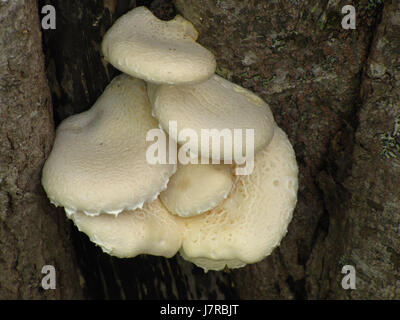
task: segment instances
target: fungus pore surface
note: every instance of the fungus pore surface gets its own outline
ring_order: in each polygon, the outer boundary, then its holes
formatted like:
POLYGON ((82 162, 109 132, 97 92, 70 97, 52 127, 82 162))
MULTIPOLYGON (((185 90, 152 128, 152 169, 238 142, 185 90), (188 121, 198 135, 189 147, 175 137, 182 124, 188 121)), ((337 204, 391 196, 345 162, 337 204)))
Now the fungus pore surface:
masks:
POLYGON ((252 154, 245 148, 253 145, 255 154, 264 148, 272 139, 275 123, 272 113, 267 103, 250 91, 218 76, 214 75, 211 79, 199 84, 178 86, 149 84, 147 88, 150 100, 153 107, 153 113, 159 122, 162 128, 181 144, 187 143, 191 152, 201 157, 216 160, 226 160, 229 155, 231 160, 240 158, 247 153, 252 154), (186 142, 186 136, 180 134, 187 129, 191 129, 197 134, 198 140, 186 142), (254 130, 254 143, 247 143, 248 136, 246 132, 247 129, 254 130), (221 148, 213 151, 213 142, 220 142, 221 148), (220 139, 226 132, 228 139, 220 139), (176 126, 171 126, 171 121, 176 122, 176 126))
POLYGON ((183 221, 183 245, 180 251, 181 255, 187 260, 206 270, 222 270, 226 265, 230 268, 237 268, 249 263, 254 263, 261 260, 271 253, 285 235, 297 200, 298 178, 298 169, 293 149, 286 135, 280 128, 276 128, 273 139, 267 147, 256 155, 254 171, 251 175, 240 176, 228 198, 214 209, 196 217, 188 218, 183 221))
POLYGON ((101 96, 90 110, 64 120, 57 129, 55 142, 51 153, 44 166, 42 174, 42 184, 51 202, 56 205, 65 207, 67 213, 72 214, 77 211, 81 211, 89 215, 96 215, 102 213, 117 214, 124 210, 133 210, 156 198, 159 193, 166 188, 169 178, 176 171, 176 165, 170 164, 162 164, 150 165, 146 158, 146 151, 150 143, 145 141, 148 130, 159 127, 157 121, 152 117, 150 104, 147 95, 144 81, 125 75, 120 75, 112 81, 101 96))

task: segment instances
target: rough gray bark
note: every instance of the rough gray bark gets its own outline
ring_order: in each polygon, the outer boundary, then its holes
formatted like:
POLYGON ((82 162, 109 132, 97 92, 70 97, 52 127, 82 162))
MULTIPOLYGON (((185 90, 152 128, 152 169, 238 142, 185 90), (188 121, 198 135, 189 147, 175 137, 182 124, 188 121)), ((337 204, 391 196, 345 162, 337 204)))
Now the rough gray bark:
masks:
POLYGON ((72 244, 65 219, 61 218, 51 208, 40 186, 41 168, 50 150, 54 135, 50 92, 45 73, 37 6, 36 1, 28 0, 15 0, 0 2, 0 159, 0 299, 69 299, 82 297, 82 290, 72 248, 72 244), (56 290, 45 290, 41 288, 41 281, 44 276, 41 272, 44 265, 52 265, 57 269, 56 290))
POLYGON ((295 148, 300 169, 300 184, 298 204, 287 235, 278 249, 263 262, 232 272, 241 298, 267 299, 272 298, 290 299, 387 298, 399 298, 399 259, 400 247, 398 239, 400 212, 399 189, 399 134, 394 135, 394 119, 399 113, 399 83, 398 79, 399 39, 399 1, 385 1, 384 18, 376 30, 382 9, 382 1, 359 1, 356 6, 357 30, 343 30, 341 9, 349 1, 249 1, 175 0, 178 10, 196 26, 200 33, 200 43, 213 50, 217 57, 220 74, 256 92, 270 103, 277 122, 288 134, 295 148), (352 264, 357 270, 357 290, 343 291, 341 269, 344 264, 352 264), (375 31, 378 30, 371 51, 370 47, 375 31), (381 133, 387 133, 384 139, 381 133))
POLYGON ((356 131, 354 151, 352 157, 353 165, 349 176, 344 179, 343 186, 349 193, 344 209, 342 226, 344 249, 341 259, 345 263, 357 266, 357 290, 345 292, 332 286, 330 297, 341 298, 364 299, 370 297, 378 299, 400 299, 400 133, 400 1, 386 1, 381 22, 376 31, 362 81, 361 92, 362 105, 358 113, 359 124, 356 131))

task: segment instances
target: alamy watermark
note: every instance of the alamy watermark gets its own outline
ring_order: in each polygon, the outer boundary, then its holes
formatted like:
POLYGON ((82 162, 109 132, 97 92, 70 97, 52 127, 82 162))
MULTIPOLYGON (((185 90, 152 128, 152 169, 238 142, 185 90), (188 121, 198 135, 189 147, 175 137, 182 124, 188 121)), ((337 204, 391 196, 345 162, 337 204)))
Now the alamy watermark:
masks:
POLYGON ((48 289, 55 290, 56 288, 56 271, 54 266, 50 265, 45 265, 44 267, 43 265, 41 272, 46 275, 42 278, 41 285, 41 287, 46 290, 50 290, 48 289))
POLYGON ((46 5, 41 8, 41 14, 45 16, 42 17, 41 24, 41 25, 44 30, 48 30, 50 29, 55 30, 56 28, 56 10, 54 6, 50 5, 46 5))
POLYGON ((356 11, 354 6, 350 5, 345 5, 342 9, 342 14, 346 14, 345 15, 342 20, 341 24, 343 29, 356 29, 356 11))
POLYGON ((346 275, 342 278, 341 287, 346 290, 350 289, 352 290, 356 289, 356 271, 354 266, 350 265, 344 265, 342 269, 341 273, 346 275))
POLYGON ((175 164, 179 163, 184 165, 189 164, 210 164, 220 164, 218 163, 230 164, 234 163, 238 166, 235 170, 236 175, 250 175, 254 168, 254 129, 224 129, 220 130, 216 129, 201 129, 200 137, 195 130, 188 128, 178 131, 177 121, 169 121, 168 137, 162 129, 155 129, 149 130, 146 137, 147 142, 155 142, 148 147, 146 154, 146 159, 149 164, 175 164), (185 141, 178 150, 177 141, 185 141), (199 148, 201 151, 201 156, 198 152, 199 148), (201 157, 199 162, 199 156, 201 157))

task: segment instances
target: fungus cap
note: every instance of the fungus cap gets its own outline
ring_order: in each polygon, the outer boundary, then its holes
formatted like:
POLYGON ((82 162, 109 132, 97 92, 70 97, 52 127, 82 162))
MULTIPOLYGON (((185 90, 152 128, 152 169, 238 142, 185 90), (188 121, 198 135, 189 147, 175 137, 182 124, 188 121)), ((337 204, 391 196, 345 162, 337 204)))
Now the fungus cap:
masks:
POLYGON ((298 176, 298 169, 293 149, 285 133, 280 129, 276 127, 273 139, 267 147, 256 155, 254 170, 251 175, 240 176, 227 199, 211 211, 195 217, 188 218, 183 221, 183 244, 180 252, 184 259, 190 261, 206 270, 220 270, 227 266, 231 268, 237 268, 249 263, 254 263, 261 260, 271 253, 285 235, 297 200, 298 176))
POLYGON ((267 103, 250 91, 218 76, 214 75, 211 79, 200 84, 176 86, 147 84, 148 94, 153 107, 153 114, 158 120, 162 128, 175 138, 179 144, 188 144, 191 152, 205 158, 209 157, 215 160, 223 160, 227 158, 225 152, 231 156, 231 160, 239 158, 246 153, 246 129, 254 129, 254 152, 261 150, 272 140, 275 124, 272 113, 267 103), (202 138, 209 141, 209 136, 203 134, 207 130, 210 134, 212 141, 220 141, 218 134, 224 133, 227 129, 232 138, 230 140, 231 146, 225 144, 225 140, 222 140, 220 150, 212 150, 212 143, 203 144, 202 138), (184 129, 194 130, 199 138, 195 140, 187 142, 185 137, 180 136, 184 129), (237 130, 241 130, 240 140, 234 139, 237 130), (176 127, 170 125, 171 121, 176 122, 176 127))
POLYGON ((177 172, 172 176, 168 184, 167 189, 160 194, 160 199, 169 211, 173 214, 183 217, 189 217, 197 215, 212 209, 225 199, 231 191, 233 183, 233 178, 231 166, 227 165, 209 164, 202 164, 188 164, 186 165, 178 164, 177 172))
POLYGON ((109 213, 116 214, 126 209, 133 210, 142 206, 146 202, 154 200, 160 192, 166 188, 169 178, 176 171, 176 165, 164 164, 150 165, 146 159, 146 151, 149 144, 146 140, 148 130, 159 127, 157 121, 152 117, 150 104, 146 92, 144 81, 125 75, 120 75, 112 81, 101 96, 90 110, 71 117, 63 121, 57 130, 56 137, 52 151, 44 166, 42 176, 42 184, 49 198, 54 205, 64 206, 68 214, 82 211, 89 215, 96 215, 102 213, 109 213))
POLYGON ((121 258, 129 258, 134 257, 140 254, 147 254, 159 256, 163 256, 169 258, 176 254, 182 244, 181 226, 178 220, 174 219, 174 216, 170 215, 158 198, 155 201, 145 204, 143 208, 132 211, 125 211, 121 213, 116 217, 105 214, 97 216, 88 216, 83 213, 78 212, 70 217, 80 231, 88 235, 91 241, 100 246, 105 253, 121 258))
POLYGON ((196 42, 198 33, 191 23, 179 15, 169 21, 163 21, 154 16, 151 11, 144 7, 137 7, 118 19, 106 33, 102 43, 102 51, 106 60, 118 69, 126 73, 150 82, 176 84, 201 82, 211 77, 217 67, 214 55, 208 50, 196 42))

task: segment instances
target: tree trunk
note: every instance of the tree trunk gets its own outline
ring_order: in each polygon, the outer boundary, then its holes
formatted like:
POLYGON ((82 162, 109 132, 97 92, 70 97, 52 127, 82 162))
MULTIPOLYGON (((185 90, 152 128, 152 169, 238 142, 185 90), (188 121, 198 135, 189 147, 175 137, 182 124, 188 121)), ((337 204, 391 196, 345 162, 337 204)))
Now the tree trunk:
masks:
POLYGON ((213 50, 217 57, 220 74, 258 93, 270 104, 278 124, 287 132, 295 148, 300 169, 299 194, 297 207, 287 235, 278 249, 264 261, 233 272, 240 298, 324 299, 353 298, 400 298, 399 241, 400 202, 399 195, 400 177, 399 166, 400 134, 394 132, 395 118, 399 119, 399 73, 398 66, 400 47, 400 9, 398 1, 385 1, 383 19, 379 22, 383 6, 380 1, 359 1, 356 10, 356 30, 344 30, 341 25, 342 17, 341 10, 349 1, 278 1, 249 1, 175 0, 178 10, 196 26, 200 33, 200 42, 213 50), (356 271, 356 290, 344 290, 341 283, 344 276, 341 272, 344 265, 353 265, 356 271))
POLYGON ((356 131, 352 159, 353 165, 349 176, 343 179, 343 187, 347 189, 350 196, 346 198, 343 214, 336 215, 337 224, 342 226, 337 232, 343 234, 344 249, 341 257, 344 263, 357 266, 357 290, 346 292, 340 289, 331 282, 331 290, 330 297, 361 299, 372 297, 376 299, 400 299, 400 132, 400 1, 386 1, 381 22, 377 28, 362 79, 360 96, 362 104, 358 114, 358 125, 356 131))
POLYGON ((40 186, 41 168, 50 151, 54 135, 54 131, 50 91, 46 79, 37 7, 36 1, 26 0, 14 0, 0 2, 0 179, 0 299, 62 299, 81 298, 83 293, 67 226, 65 219, 51 208, 40 186), (42 279, 47 273, 41 274, 44 265, 53 265, 56 271, 56 289, 43 290, 42 279))
POLYGON ((0 3, 0 50, 7 53, 0 56, 0 122, 0 215, 0 297, 39 298, 81 298, 82 291, 71 247, 70 230, 80 269, 85 280, 87 297, 117 299, 208 299, 212 298, 275 299, 349 299, 400 298, 400 171, 400 72, 399 68, 400 36, 400 3, 395 0, 360 0, 356 7, 356 30, 342 28, 342 7, 349 3, 339 0, 305 1, 177 0, 173 1, 105 0, 82 1, 40 0, 39 7, 49 3, 57 9, 57 29, 43 31, 46 63, 56 126, 66 117, 89 109, 118 72, 101 58, 100 45, 104 33, 119 16, 136 6, 145 5, 163 19, 172 18, 177 11, 193 23, 200 33, 199 42, 214 52, 218 63, 218 74, 255 92, 269 103, 279 126, 286 131, 295 149, 300 171, 298 203, 286 237, 272 255, 261 262, 232 271, 207 273, 177 257, 170 259, 142 255, 133 259, 116 259, 105 254, 67 221, 62 210, 51 208, 40 186, 40 169, 51 147, 54 131, 49 91, 43 73, 41 46, 36 9, 29 0, 0 3), (58 290, 39 291, 43 264, 53 264, 58 272, 58 290), (344 264, 354 266, 356 274, 356 289, 345 290, 342 286, 344 264))

